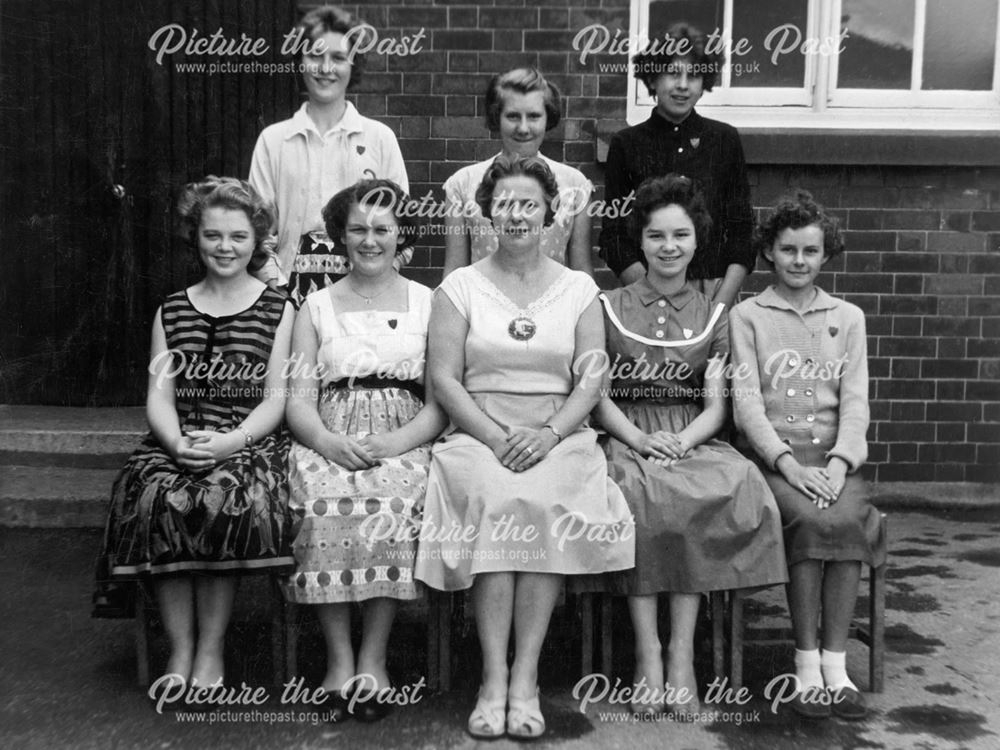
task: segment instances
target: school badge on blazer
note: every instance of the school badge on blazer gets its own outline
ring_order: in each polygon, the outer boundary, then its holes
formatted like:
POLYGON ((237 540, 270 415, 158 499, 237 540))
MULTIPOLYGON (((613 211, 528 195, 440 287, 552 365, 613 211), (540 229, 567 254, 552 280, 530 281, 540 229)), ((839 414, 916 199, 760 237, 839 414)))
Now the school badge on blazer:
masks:
POLYGON ((837 326, 829 326, 828 330, 831 336, 831 337, 835 337, 839 331, 839 327, 837 326))

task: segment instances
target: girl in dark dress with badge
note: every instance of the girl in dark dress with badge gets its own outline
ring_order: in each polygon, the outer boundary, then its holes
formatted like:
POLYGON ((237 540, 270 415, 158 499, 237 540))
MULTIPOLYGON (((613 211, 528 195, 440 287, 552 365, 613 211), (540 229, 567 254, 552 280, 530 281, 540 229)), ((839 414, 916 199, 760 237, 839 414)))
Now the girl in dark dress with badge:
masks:
MULTIPOLYGON (((712 91, 720 66, 717 55, 707 53, 705 34, 682 22, 668 29, 669 38, 687 53, 641 53, 632 60, 636 77, 643 82, 657 103, 648 120, 616 133, 610 141, 605 172, 605 200, 612 205, 623 202, 646 179, 674 173, 686 176, 700 184, 713 225, 713 235, 700 244, 687 270, 688 281, 711 300, 732 307, 745 276, 752 271, 756 259, 751 244, 753 219, 745 161, 739 133, 731 125, 701 116, 694 108, 704 92, 712 91)), ((600 255, 626 285, 644 277, 642 253, 632 239, 627 217, 605 219, 600 236, 600 255)))

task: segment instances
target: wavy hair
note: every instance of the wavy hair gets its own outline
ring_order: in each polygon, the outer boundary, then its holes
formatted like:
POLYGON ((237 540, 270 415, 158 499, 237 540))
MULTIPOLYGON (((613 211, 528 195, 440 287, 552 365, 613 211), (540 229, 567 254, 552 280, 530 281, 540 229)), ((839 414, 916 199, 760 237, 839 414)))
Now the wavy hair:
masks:
POLYGON ((198 258, 198 231, 203 213, 207 208, 221 208, 243 212, 247 217, 254 232, 254 251, 248 266, 250 273, 259 270, 269 257, 262 245, 274 221, 273 207, 259 195, 249 182, 235 178, 210 175, 200 181, 186 184, 178 200, 177 209, 186 230, 188 242, 198 258))
POLYGON ((655 51, 652 46, 634 56, 631 61, 634 76, 645 84, 650 94, 654 94, 655 79, 668 72, 670 65, 681 59, 689 59, 700 73, 704 91, 711 91, 717 81, 720 63, 720 55, 706 51, 707 37, 701 30, 685 22, 679 22, 668 27, 666 34, 672 44, 681 41, 686 42, 685 54, 680 54, 674 49, 669 54, 663 51, 655 51))
MULTIPOLYGON (((696 182, 687 177, 672 173, 664 176, 649 178, 640 185, 636 192, 630 223, 631 236, 637 245, 641 244, 643 231, 648 224, 651 214, 660 209, 670 205, 677 205, 685 211, 694 226, 696 246, 700 248, 706 247, 710 239, 713 223, 702 192, 696 182)), ((640 259, 645 263, 644 255, 640 254, 640 259)))
POLYGON ((327 233, 336 243, 342 243, 342 237, 346 229, 350 212, 353 207, 391 209, 397 223, 402 241, 397 246, 397 253, 411 246, 416 242, 419 231, 415 205, 399 185, 389 179, 369 179, 360 181, 338 192, 329 200, 322 210, 322 216, 327 233))
POLYGON ((754 231, 754 245, 763 263, 773 270, 775 265, 765 257, 764 252, 772 248, 779 234, 786 229, 796 229, 816 225, 823 231, 823 239, 824 263, 844 252, 844 240, 837 219, 827 214, 824 208, 815 201, 811 193, 802 189, 796 189, 794 193, 781 197, 768 215, 754 231))
POLYGON ((492 205, 496 186, 500 180, 513 176, 526 176, 536 180, 542 189, 546 205, 544 227, 551 225, 555 217, 553 204, 558 194, 558 187, 555 177, 544 160, 539 157, 519 157, 513 158, 502 155, 496 158, 487 170, 475 194, 476 202, 485 218, 492 219, 492 205))
MULTIPOLYGON (((302 39, 314 40, 325 33, 332 32, 346 35, 354 29, 367 24, 339 7, 331 5, 323 5, 308 12, 304 15, 296 26, 296 30, 302 29, 302 39)), ((351 92, 360 84, 366 65, 365 55, 360 53, 353 56, 350 77, 346 89, 351 92)))
POLYGON ((499 130, 501 117, 504 104, 503 95, 504 90, 524 94, 539 91, 544 94, 543 101, 546 114, 546 131, 551 130, 557 126, 561 118, 561 93, 555 85, 547 81, 540 71, 533 67, 519 67, 495 76, 490 80, 485 93, 485 124, 492 131, 499 130))

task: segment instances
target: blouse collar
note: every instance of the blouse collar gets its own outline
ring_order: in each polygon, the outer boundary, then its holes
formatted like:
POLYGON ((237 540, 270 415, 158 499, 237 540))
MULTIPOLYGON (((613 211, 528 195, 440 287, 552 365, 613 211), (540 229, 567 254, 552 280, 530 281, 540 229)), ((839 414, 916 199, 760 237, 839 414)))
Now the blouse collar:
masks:
POLYGON ((682 137, 697 136, 701 134, 703 127, 704 119, 693 109, 681 123, 674 123, 665 118, 654 106, 647 124, 656 131, 675 132, 679 133, 682 137))
MULTIPOLYGON (((775 285, 771 285, 759 294, 755 299, 757 304, 764 307, 800 312, 787 301, 777 293, 775 285)), ((801 314, 835 308, 839 305, 839 301, 817 286, 815 297, 801 314)))
POLYGON ((647 307, 663 298, 676 310, 682 310, 694 297, 694 290, 687 283, 678 291, 671 295, 665 295, 651 286, 647 278, 643 277, 639 281, 634 282, 631 286, 641 303, 647 307))
MULTIPOLYGON (((341 119, 328 132, 343 131, 349 134, 363 133, 363 118, 352 103, 348 101, 341 119)), ((293 127, 287 135, 286 140, 298 134, 306 135, 310 131, 322 136, 327 135, 319 132, 314 122, 307 112, 308 102, 304 102, 292 117, 293 127)))

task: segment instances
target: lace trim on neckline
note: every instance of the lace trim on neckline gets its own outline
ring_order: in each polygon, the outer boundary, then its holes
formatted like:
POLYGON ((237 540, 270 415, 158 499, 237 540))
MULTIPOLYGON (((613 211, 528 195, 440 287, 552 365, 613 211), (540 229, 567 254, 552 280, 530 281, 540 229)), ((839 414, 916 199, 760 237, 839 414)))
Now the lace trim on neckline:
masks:
POLYGON ((520 307, 513 301, 476 267, 470 267, 474 273, 472 277, 482 293, 501 306, 511 311, 516 315, 524 315, 531 318, 548 308, 562 296, 568 289, 568 280, 572 277, 568 269, 564 268, 561 273, 545 290, 540 296, 524 307, 520 307))

